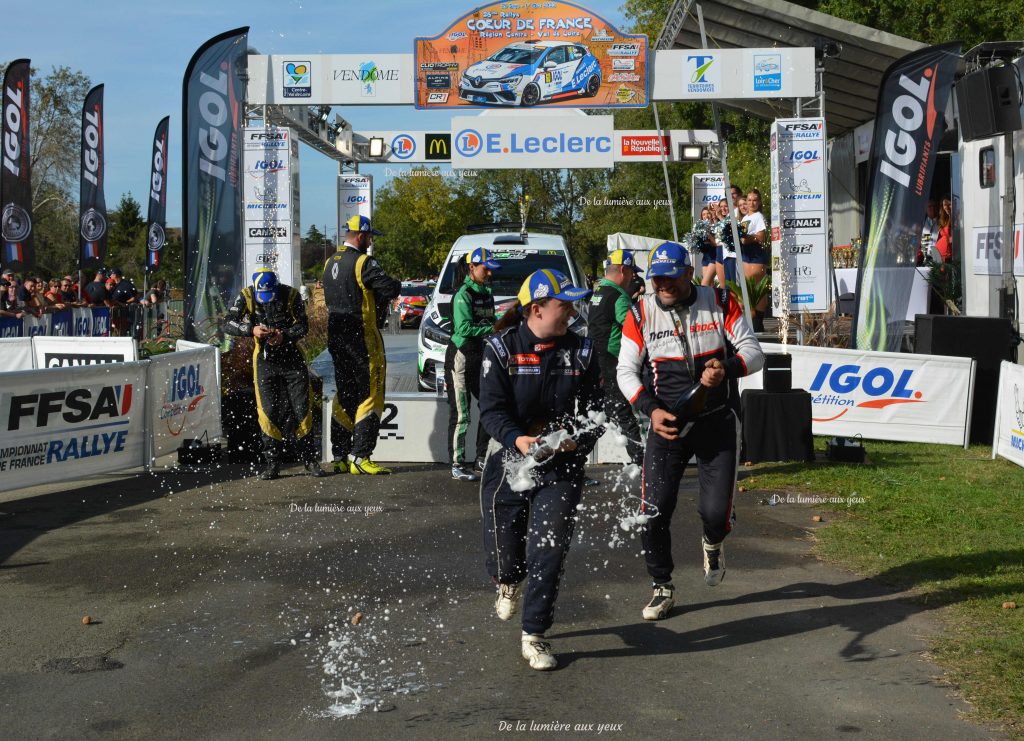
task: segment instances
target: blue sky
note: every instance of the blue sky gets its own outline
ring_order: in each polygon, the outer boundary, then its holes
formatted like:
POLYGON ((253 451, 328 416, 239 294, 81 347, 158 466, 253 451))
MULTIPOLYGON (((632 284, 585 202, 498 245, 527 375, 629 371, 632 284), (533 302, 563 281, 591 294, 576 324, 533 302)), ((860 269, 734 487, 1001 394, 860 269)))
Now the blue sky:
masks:
MULTIPOLYGON (((119 2, 68 0, 39 0, 11 5, 6 12, 4 58, 29 58, 42 76, 61 64, 86 73, 95 84, 105 83, 105 194, 109 209, 129 190, 141 203, 147 187, 151 141, 156 124, 165 115, 171 115, 169 184, 167 221, 172 227, 181 225, 181 87, 185 68, 194 51, 211 36, 241 26, 250 25, 249 45, 264 54, 385 53, 413 53, 413 37, 436 35, 457 18, 477 6, 472 2, 427 3, 422 0, 377 0, 370 2, 303 0, 197 2, 193 0, 119 2)), ((336 219, 335 188, 338 164, 302 144, 300 155, 302 232, 312 224, 331 226, 336 219)), ((451 114, 401 106, 334 108, 358 130, 447 128, 451 114)), ((617 0, 585 0, 580 3, 620 28, 626 23, 617 0)), ((374 175, 376 186, 384 182, 383 165, 364 167, 363 171, 374 175)))

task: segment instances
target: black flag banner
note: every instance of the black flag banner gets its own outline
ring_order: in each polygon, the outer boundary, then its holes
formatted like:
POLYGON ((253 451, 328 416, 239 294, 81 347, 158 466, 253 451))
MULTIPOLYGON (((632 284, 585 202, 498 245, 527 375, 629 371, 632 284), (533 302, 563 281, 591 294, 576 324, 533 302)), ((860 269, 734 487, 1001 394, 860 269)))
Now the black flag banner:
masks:
POLYGON ((915 260, 935 165, 936 150, 945 126, 945 113, 960 55, 961 43, 953 42, 918 50, 894 62, 883 75, 869 163, 870 173, 852 333, 856 349, 899 352, 914 274, 915 260))
POLYGON ((4 269, 10 268, 16 272, 24 273, 36 267, 32 236, 32 216, 29 123, 30 119, 30 60, 20 58, 9 65, 4 78, 2 104, 2 166, 0 172, 0 233, 3 245, 0 263, 4 269))
POLYGON ((102 84, 91 89, 86 97, 82 117, 80 198, 80 251, 79 268, 87 271, 102 267, 106 256, 108 235, 106 206, 104 197, 103 88, 102 84))
POLYGON ((168 132, 169 117, 164 117, 157 126, 154 138, 151 161, 151 171, 147 221, 147 251, 146 272, 153 273, 159 269, 162 250, 165 244, 167 178, 168 132))
POLYGON ((183 79, 183 243, 185 259, 185 338, 194 341, 217 343, 220 339, 220 322, 226 311, 226 305, 244 284, 243 270, 244 260, 241 223, 240 140, 245 93, 244 80, 247 74, 247 26, 215 36, 200 47, 190 61, 183 79))

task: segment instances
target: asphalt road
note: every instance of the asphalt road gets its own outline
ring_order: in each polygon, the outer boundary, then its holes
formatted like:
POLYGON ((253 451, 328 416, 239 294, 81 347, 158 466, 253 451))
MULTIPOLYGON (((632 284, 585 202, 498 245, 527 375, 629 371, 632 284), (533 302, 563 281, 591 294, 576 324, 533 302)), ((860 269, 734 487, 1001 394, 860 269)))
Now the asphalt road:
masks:
MULTIPOLYGON (((541 723, 616 725, 619 738, 729 737, 991 738, 995 735, 958 718, 966 706, 935 678, 940 673, 924 654, 925 640, 938 626, 926 609, 876 584, 820 563, 808 554, 813 535, 812 510, 802 505, 766 506, 756 492, 738 495, 739 528, 728 540, 728 575, 721 586, 710 590, 701 583, 694 477, 686 476, 674 525, 680 605, 668 620, 652 625, 639 618, 649 592, 637 541, 617 527, 618 501, 610 482, 586 492, 580 527, 569 558, 551 639, 562 667, 553 673, 534 672, 518 655, 518 624, 499 622, 492 613, 493 591, 483 570, 477 488, 452 482, 443 467, 399 465, 390 478, 289 476, 277 482, 254 481, 237 465, 209 473, 178 473, 105 479, 0 496, 0 711, 6 738, 284 738, 484 738, 541 723)), ((615 467, 601 467, 598 475, 614 477, 615 467)))
MULTIPOLYGON (((769 505, 763 492, 738 493, 739 527, 728 540, 727 579, 713 590, 702 585, 695 476, 685 476, 673 528, 680 602, 669 619, 652 625, 639 618, 650 593, 637 538, 617 525, 636 488, 614 465, 590 470, 605 483, 587 491, 562 586, 555 626, 549 633, 561 668, 548 674, 532 671, 518 655, 519 625, 497 620, 483 562, 477 487, 451 481, 445 466, 397 464, 394 476, 307 478, 295 467, 279 482, 258 482, 241 466, 227 464, 215 470, 106 477, 0 494, 0 738, 476 738, 535 732, 563 738, 598 733, 618 738, 994 738, 1000 735, 960 719, 966 709, 925 654, 927 639, 940 629, 928 607, 811 557, 815 510, 800 504, 769 505)), ((402 337, 389 342, 389 357, 408 353, 402 337)))

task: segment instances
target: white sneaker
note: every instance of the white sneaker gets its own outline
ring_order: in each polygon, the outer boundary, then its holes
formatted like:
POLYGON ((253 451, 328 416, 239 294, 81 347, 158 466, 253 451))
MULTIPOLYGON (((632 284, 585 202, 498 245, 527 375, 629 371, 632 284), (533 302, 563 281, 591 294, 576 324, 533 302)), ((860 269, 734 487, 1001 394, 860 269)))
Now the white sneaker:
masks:
POLYGON ((704 580, 707 586, 717 586, 724 578, 725 570, 724 545, 724 541, 716 544, 708 543, 702 536, 704 580))
POLYGON ((652 598, 650 601, 643 609, 642 615, 644 620, 660 620, 668 617, 674 604, 674 588, 671 584, 655 586, 652 598))
POLYGON ((504 621, 509 620, 516 611, 521 592, 520 589, 521 584, 509 584, 499 583, 498 588, 497 597, 495 603, 495 611, 498 618, 504 621))
POLYGON ((529 661, 531 668, 538 670, 551 670, 557 667, 557 661, 550 651, 550 643, 545 640, 542 634, 527 634, 523 633, 521 640, 522 656, 529 661))

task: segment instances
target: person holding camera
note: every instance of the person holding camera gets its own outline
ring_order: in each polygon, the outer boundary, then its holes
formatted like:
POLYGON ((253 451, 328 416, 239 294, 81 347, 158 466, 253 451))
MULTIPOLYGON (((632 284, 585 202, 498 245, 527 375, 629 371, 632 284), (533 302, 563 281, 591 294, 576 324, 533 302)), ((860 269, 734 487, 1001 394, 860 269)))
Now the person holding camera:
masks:
POLYGON ((617 375, 620 390, 635 408, 651 419, 644 452, 642 490, 642 514, 652 515, 641 532, 647 570, 653 581, 654 595, 642 611, 644 620, 659 620, 668 616, 674 603, 670 523, 677 503, 679 484, 688 461, 696 455, 698 474, 698 511, 703 523, 702 547, 705 584, 716 587, 725 574, 724 541, 734 522, 733 497, 738 466, 740 427, 735 379, 761 370, 764 354, 731 291, 694 285, 688 251, 675 242, 665 242, 652 251, 647 272, 654 290, 632 307, 624 323, 617 375))
POLYGON ((297 290, 279 282, 276 273, 268 268, 262 268, 253 273, 250 285, 243 289, 230 306, 224 326, 224 332, 229 335, 255 338, 253 364, 257 411, 267 464, 258 478, 268 480, 279 478, 281 451, 285 434, 292 433, 301 450, 307 475, 317 477, 325 476, 312 440, 313 417, 310 407, 310 383, 306 362, 296 343, 308 333, 308 322, 304 307, 297 290))

